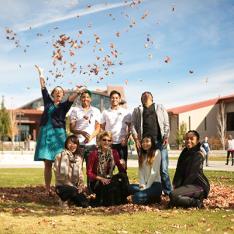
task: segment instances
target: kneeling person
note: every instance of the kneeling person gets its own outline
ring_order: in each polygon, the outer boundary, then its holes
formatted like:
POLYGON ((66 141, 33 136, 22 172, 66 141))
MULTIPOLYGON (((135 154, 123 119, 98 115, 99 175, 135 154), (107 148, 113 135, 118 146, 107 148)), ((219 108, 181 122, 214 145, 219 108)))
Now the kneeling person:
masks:
POLYGON ((203 208, 203 199, 207 198, 210 188, 209 182, 203 172, 203 166, 204 156, 201 150, 201 145, 199 141, 199 134, 196 130, 191 130, 186 133, 185 140, 185 147, 181 153, 178 160, 175 174, 173 182, 174 189, 170 195, 170 200, 169 207, 177 206, 186 208, 190 207, 194 207, 203 208))
POLYGON ((91 152, 88 158, 87 175, 90 182, 90 186, 92 190, 96 195, 95 203, 94 206, 104 205, 106 206, 111 205, 115 205, 119 204, 124 203, 127 196, 128 188, 128 179, 124 169, 120 162, 119 155, 117 151, 111 148, 112 140, 112 133, 104 131, 99 135, 98 147, 99 148, 91 152), (113 176, 113 172, 116 165, 118 169, 119 174, 113 176))
POLYGON ((70 135, 72 136, 67 137, 65 144, 65 149, 60 153, 56 157, 54 165, 54 169, 56 181, 56 192, 63 202, 68 201, 75 204, 77 206, 86 207, 89 205, 86 197, 84 194, 86 187, 84 184, 82 169, 82 158, 79 152, 79 143, 78 138, 74 135, 70 135))

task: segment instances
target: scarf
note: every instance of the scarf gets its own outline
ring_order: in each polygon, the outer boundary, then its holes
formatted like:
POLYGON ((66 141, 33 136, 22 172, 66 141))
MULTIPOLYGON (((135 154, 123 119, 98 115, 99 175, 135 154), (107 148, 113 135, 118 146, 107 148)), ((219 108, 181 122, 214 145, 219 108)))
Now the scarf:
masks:
POLYGON ((98 160, 97 171, 97 175, 106 178, 111 178, 113 174, 113 171, 115 164, 112 152, 112 149, 109 149, 106 153, 102 152, 101 148, 99 146, 98 151, 98 160))

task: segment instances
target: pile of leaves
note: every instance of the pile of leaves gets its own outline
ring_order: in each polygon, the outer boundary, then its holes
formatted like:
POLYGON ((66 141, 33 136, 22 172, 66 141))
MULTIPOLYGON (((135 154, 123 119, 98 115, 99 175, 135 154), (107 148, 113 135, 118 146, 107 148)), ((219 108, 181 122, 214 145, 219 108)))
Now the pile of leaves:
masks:
MULTIPOLYGON (((59 199, 57 195, 49 196, 45 194, 45 190, 43 186, 38 186, 34 187, 29 187, 7 188, 0 188, 0 205, 1 203, 3 208, 6 204, 17 203, 22 204, 18 206, 13 208, 12 211, 13 213, 36 212, 30 208, 27 208, 27 203, 32 203, 45 206, 48 211, 56 212, 57 207, 59 210, 59 199)), ((142 205, 138 205, 132 204, 129 200, 129 203, 124 205, 107 207, 87 208, 88 209, 77 208, 72 206, 68 210, 62 211, 67 213, 77 212, 77 209, 81 211, 82 210, 86 212, 93 213, 115 214, 124 213, 132 213, 140 211, 152 211, 157 212, 163 209, 166 209, 168 202, 168 198, 163 196, 161 204, 142 205)), ((219 185, 215 184, 211 184, 211 190, 208 199, 205 200, 204 203, 206 209, 214 209, 218 208, 229 209, 234 209, 234 196, 233 189, 229 186, 219 185)))

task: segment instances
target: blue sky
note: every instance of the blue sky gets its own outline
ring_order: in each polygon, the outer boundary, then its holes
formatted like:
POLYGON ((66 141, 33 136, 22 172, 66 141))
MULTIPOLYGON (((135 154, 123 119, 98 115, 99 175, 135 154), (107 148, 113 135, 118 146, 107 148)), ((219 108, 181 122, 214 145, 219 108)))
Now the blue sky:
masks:
POLYGON ((139 104, 141 93, 147 90, 153 93, 155 101, 163 104, 168 108, 226 95, 233 94, 234 80, 234 0, 192 0, 156 1, 158 0, 132 1, 116 0, 106 1, 96 0, 92 1, 82 0, 37 0, 10 0, 6 1, 0 0, 4 6, 0 10, 0 94, 5 96, 6 107, 11 108, 18 107, 41 96, 38 77, 33 64, 37 64, 44 68, 45 74, 48 79, 47 84, 49 89, 56 85, 61 85, 66 88, 84 84, 90 89, 104 89, 108 85, 124 85, 127 101, 130 109, 139 104), (65 50, 62 62, 67 61, 61 65, 59 60, 54 67, 52 56, 55 49, 53 45, 61 34, 65 34, 73 40, 82 41, 84 45, 79 49, 70 48, 70 43, 60 49, 65 50), (100 68, 98 75, 80 74, 80 65, 83 71, 88 71, 88 66, 95 64, 100 68), (114 65, 108 67, 109 75, 106 74, 101 62, 108 54, 114 65), (7 40, 6 36, 13 36, 6 33, 6 27, 12 30, 16 35, 13 40, 7 40), (54 78, 49 71, 55 72, 57 68, 65 77, 54 78), (70 63, 76 63, 77 70, 71 74, 70 63), (111 53, 114 49, 118 51, 117 59, 111 53), (70 50, 76 53, 73 57, 68 54, 70 50), (14 42, 19 41, 20 47, 16 48, 14 42), (134 2, 140 4, 130 4, 134 2))

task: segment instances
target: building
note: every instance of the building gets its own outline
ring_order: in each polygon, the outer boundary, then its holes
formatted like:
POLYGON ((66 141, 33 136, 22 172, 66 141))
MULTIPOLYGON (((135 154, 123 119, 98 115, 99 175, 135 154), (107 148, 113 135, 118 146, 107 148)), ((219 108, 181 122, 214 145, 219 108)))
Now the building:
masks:
MULTIPOLYGON (((15 117, 18 128, 18 132, 15 138, 19 141, 24 141, 27 136, 31 134, 32 140, 34 140, 35 141, 38 134, 41 114, 42 114, 44 107, 42 98, 38 98, 38 99, 32 101, 24 105, 19 108, 14 110, 15 117)), ((120 92, 122 96, 123 104, 126 105, 125 98, 124 90, 122 86, 107 86, 107 90, 101 90, 91 91, 92 93, 92 105, 96 107, 101 111, 105 109, 109 108, 110 102, 110 100, 109 95, 112 90, 116 90, 120 92)), ((67 97, 71 92, 72 91, 69 90, 65 91, 65 95, 64 99, 68 98, 67 97)), ((74 102, 73 107, 79 104, 79 98, 76 98, 78 99, 74 102)), ((71 108, 70 112, 73 109, 71 108)))
POLYGON ((176 145, 176 135, 179 129, 179 126, 183 123, 185 123, 187 127, 187 130, 197 130, 200 134, 202 140, 205 136, 207 136, 211 139, 219 139, 218 130, 218 126, 220 126, 220 115, 222 112, 222 106, 223 108, 224 126, 226 126, 225 135, 234 134, 234 95, 227 96, 221 97, 186 105, 173 108, 167 110, 169 115, 171 130, 170 138, 169 140, 172 145, 176 145))

